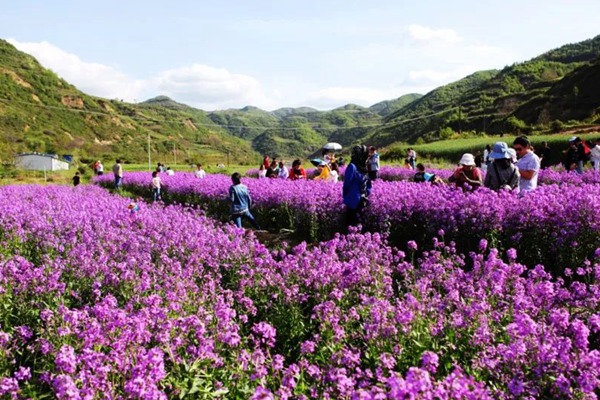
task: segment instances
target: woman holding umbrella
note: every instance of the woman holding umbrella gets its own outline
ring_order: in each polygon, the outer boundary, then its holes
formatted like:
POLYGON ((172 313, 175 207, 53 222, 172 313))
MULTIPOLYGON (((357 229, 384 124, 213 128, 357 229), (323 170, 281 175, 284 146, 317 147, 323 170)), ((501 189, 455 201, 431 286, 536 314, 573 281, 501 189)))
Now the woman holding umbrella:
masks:
POLYGON ((340 151, 343 147, 339 144, 334 142, 330 142, 323 146, 322 151, 322 159, 329 165, 335 161, 335 151, 340 151))
POLYGON ((371 182, 367 176, 367 168, 368 150, 366 146, 356 145, 352 150, 351 161, 344 173, 343 190, 343 201, 346 206, 346 222, 347 226, 354 226, 359 224, 359 216, 364 208, 368 205, 368 199, 371 189, 371 182))

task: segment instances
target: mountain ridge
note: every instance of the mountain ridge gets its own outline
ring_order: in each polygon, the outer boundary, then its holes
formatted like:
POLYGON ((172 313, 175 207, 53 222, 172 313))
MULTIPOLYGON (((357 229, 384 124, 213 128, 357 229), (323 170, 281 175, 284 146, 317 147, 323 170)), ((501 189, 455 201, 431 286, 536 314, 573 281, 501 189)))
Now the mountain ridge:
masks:
POLYGON ((151 139, 151 154, 158 159, 173 156, 192 162, 200 160, 222 160, 230 154, 240 162, 254 163, 263 154, 294 157, 311 154, 327 141, 336 141, 347 147, 359 142, 380 146, 436 140, 475 134, 498 134, 549 129, 559 123, 592 123, 598 118, 600 101, 595 94, 600 86, 600 36, 582 42, 565 45, 524 62, 516 63, 498 70, 477 71, 459 80, 439 87, 425 94, 408 94, 365 107, 350 103, 324 112, 310 107, 283 107, 269 112, 251 105, 238 109, 210 111, 200 110, 162 95, 134 104, 87 95, 39 64, 35 59, 0 39, 0 156, 4 161, 19 151, 74 153, 81 158, 112 157, 119 155, 133 161, 147 158, 147 138, 151 139))

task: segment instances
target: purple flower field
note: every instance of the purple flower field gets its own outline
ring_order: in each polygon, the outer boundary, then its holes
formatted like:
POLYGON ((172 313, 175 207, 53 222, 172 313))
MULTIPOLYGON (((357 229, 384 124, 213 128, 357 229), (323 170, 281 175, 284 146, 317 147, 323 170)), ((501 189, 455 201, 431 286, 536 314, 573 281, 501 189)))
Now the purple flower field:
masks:
MULTIPOLYGON (((546 169, 540 171, 538 179, 540 184, 566 184, 579 185, 589 183, 600 183, 600 175, 591 169, 584 170, 583 174, 578 174, 574 172, 567 172, 561 167, 555 167, 546 169)), ((384 165, 379 169, 379 179, 386 181, 412 181, 416 171, 405 167, 384 165)), ((446 180, 452 175, 454 169, 426 168, 426 171, 434 174, 440 178, 446 180)), ((251 169, 246 172, 246 177, 258 178, 258 169, 251 169)), ((314 168, 306 169, 307 176, 312 176, 315 172, 314 168)), ((340 168, 340 176, 343 177, 344 168, 340 168)), ((485 172, 481 171, 484 178, 485 172)))
MULTIPOLYGON (((215 398, 220 399, 492 399, 537 398, 596 399, 600 388, 600 266, 595 258, 565 271, 565 278, 554 278, 540 265, 530 269, 519 263, 515 249, 499 252, 485 240, 477 240, 477 251, 463 255, 439 236, 427 245, 411 241, 405 253, 390 246, 386 235, 355 232, 310 246, 302 244, 294 248, 266 249, 251 233, 204 217, 201 212, 178 205, 140 205, 137 212, 128 211, 129 201, 96 187, 10 186, 0 188, 0 349, 0 394, 6 398, 115 399, 215 398)), ((205 179, 201 184, 221 190, 217 179, 205 179)))
MULTIPOLYGON (((600 185, 588 183, 567 181, 573 177, 584 180, 588 176, 562 172, 568 183, 542 185, 535 191, 521 198, 510 192, 496 192, 483 188, 471 193, 456 189, 451 185, 439 186, 402 181, 376 181, 362 223, 365 230, 389 234, 391 243, 402 248, 407 241, 414 240, 420 243, 429 243, 442 230, 446 241, 454 241, 461 252, 476 250, 479 238, 484 238, 501 250, 515 248, 519 252, 521 260, 532 267, 539 262, 558 274, 565 266, 578 265, 591 256, 600 243, 600 220, 596 215, 600 207, 600 185)), ((274 231, 284 228, 293 229, 308 241, 328 240, 343 229, 344 208, 342 202, 341 185, 324 182, 245 178, 243 182, 249 187, 255 203, 254 213, 264 228, 274 231)), ((201 180, 188 173, 180 173, 174 176, 163 176, 163 188, 169 201, 181 204, 198 205, 211 216, 227 222, 229 214, 227 195, 230 179, 221 175, 211 175, 201 180)), ((127 173, 124 183, 126 189, 141 196, 150 196, 148 173, 127 173)), ((109 188, 112 183, 111 175, 105 175, 95 181, 109 188)), ((554 176, 560 172, 551 171, 554 176)))

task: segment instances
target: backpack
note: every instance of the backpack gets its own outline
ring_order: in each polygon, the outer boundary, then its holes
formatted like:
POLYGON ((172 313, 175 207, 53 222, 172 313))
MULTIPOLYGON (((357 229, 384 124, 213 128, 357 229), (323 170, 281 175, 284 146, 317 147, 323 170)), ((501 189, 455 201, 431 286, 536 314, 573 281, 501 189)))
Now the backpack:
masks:
POLYGON ((582 141, 582 144, 584 152, 584 160, 589 160, 591 155, 591 151, 589 147, 585 141, 582 141))

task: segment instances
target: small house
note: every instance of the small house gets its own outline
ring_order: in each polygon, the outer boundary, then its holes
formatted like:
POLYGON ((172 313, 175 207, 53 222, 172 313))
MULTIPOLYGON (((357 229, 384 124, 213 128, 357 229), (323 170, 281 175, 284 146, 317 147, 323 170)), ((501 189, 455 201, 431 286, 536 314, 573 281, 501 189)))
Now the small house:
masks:
POLYGON ((15 163, 17 167, 29 170, 50 171, 69 170, 69 163, 61 160, 54 154, 32 153, 24 153, 17 156, 15 163))

